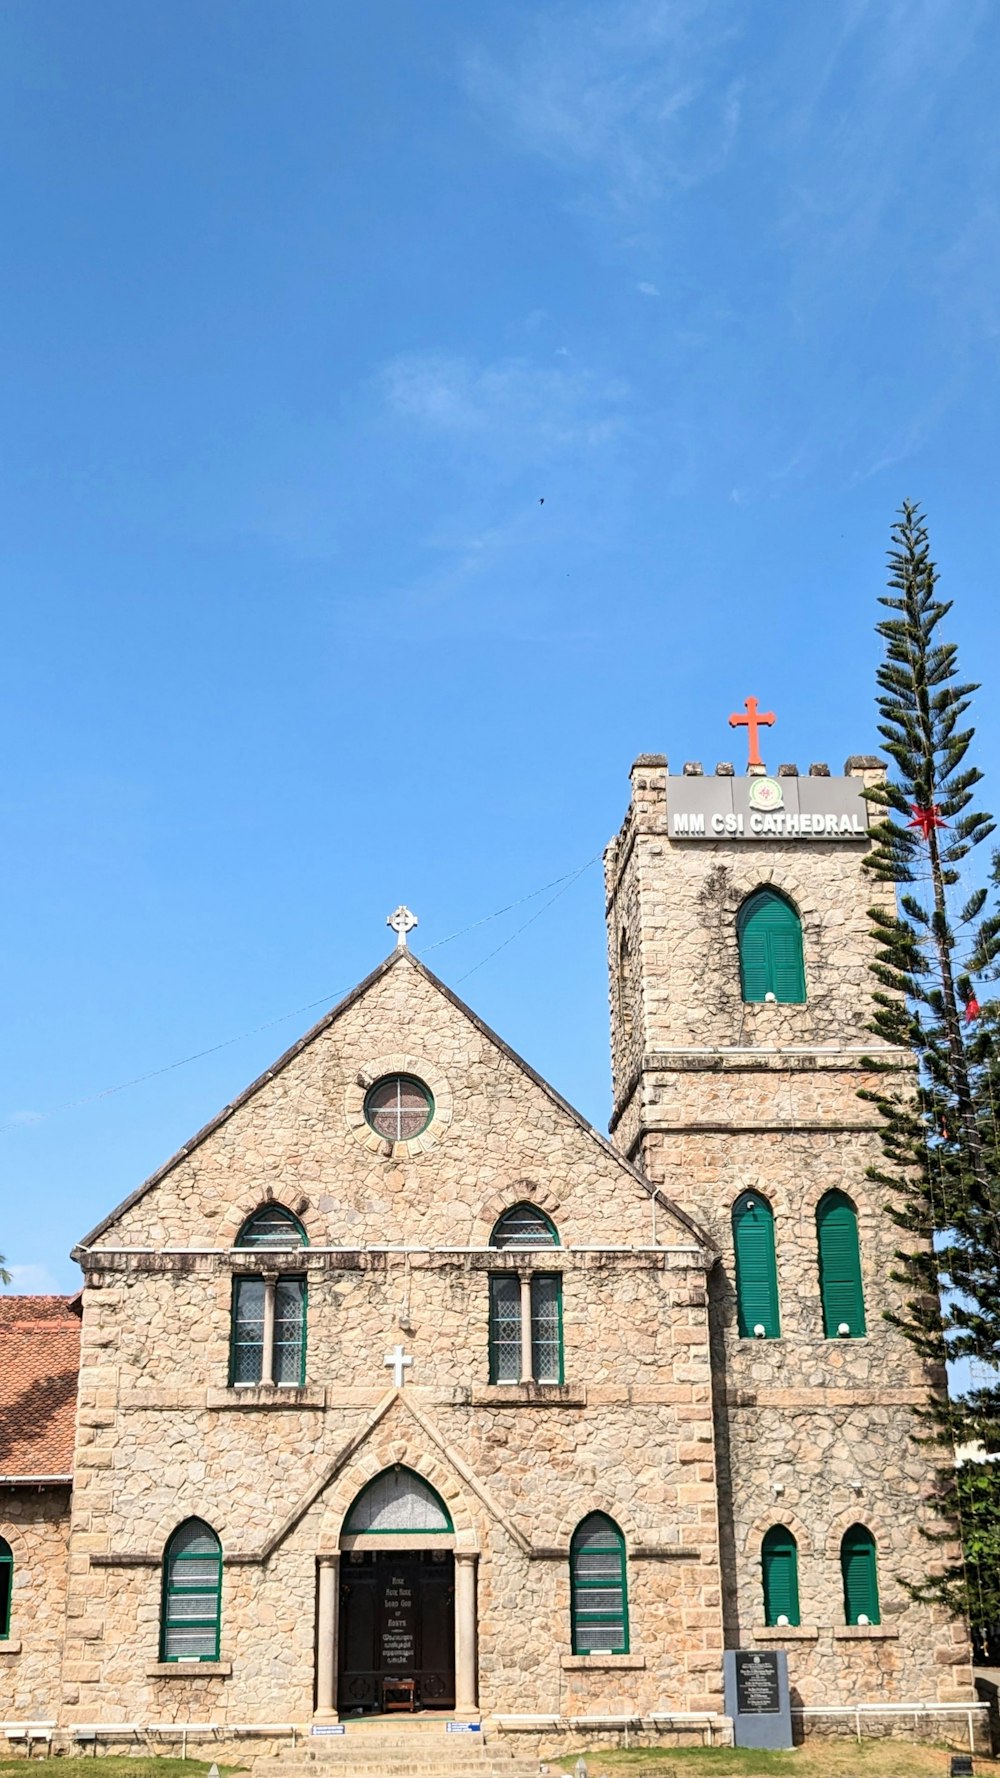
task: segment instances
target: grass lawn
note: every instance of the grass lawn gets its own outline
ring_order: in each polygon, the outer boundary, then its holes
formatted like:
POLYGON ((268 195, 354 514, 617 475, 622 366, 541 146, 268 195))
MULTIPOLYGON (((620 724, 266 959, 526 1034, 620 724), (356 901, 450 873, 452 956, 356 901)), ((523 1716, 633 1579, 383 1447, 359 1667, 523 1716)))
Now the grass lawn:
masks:
MULTIPOLYGON (((546 1762, 551 1770, 571 1772, 582 1751, 591 1778, 691 1778, 949 1778, 951 1751, 937 1746, 885 1740, 855 1741, 844 1739, 811 1742, 808 1746, 785 1752, 768 1752, 744 1749, 700 1749, 636 1748, 631 1750, 588 1748, 546 1762)), ((976 1755, 974 1766, 976 1778, 1000 1774, 1000 1762, 976 1755)))

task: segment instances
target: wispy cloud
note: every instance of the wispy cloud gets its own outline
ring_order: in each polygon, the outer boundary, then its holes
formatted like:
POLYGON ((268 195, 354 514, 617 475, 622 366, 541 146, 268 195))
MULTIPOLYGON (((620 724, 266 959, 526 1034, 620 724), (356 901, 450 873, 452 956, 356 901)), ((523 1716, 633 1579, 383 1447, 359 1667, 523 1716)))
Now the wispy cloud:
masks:
POLYGON ((512 51, 504 56, 481 45, 468 55, 464 69, 465 90, 484 119, 519 148, 575 175, 592 201, 607 203, 621 214, 631 214, 672 186, 687 188, 704 180, 724 166, 740 124, 740 88, 735 81, 720 87, 713 77, 720 49, 734 37, 735 9, 725 0, 602 0, 602 4, 562 5, 535 14, 512 51))
POLYGON ((486 363, 446 352, 426 351, 397 356, 382 367, 377 380, 386 412, 428 435, 505 458, 516 468, 547 462, 574 452, 590 452, 613 443, 628 424, 629 387, 619 378, 604 377, 590 370, 542 365, 522 357, 486 363))
POLYGON ((642 294, 649 297, 658 297, 661 293, 659 287, 654 283, 647 281, 639 281, 636 287, 637 291, 642 294))
MULTIPOLYGON (((893 280, 925 221, 922 197, 947 168, 948 142, 952 132, 953 77, 969 57, 991 15, 990 0, 970 0, 957 10, 952 0, 852 0, 842 12, 823 59, 810 70, 799 33, 790 33, 776 73, 789 102, 771 119, 774 138, 796 169, 779 229, 786 241, 794 237, 798 259, 808 278, 830 281, 830 266, 835 266, 834 286, 843 301, 846 282, 863 279, 873 297, 893 280), (918 194, 913 184, 916 167, 922 167, 925 193, 918 194), (937 140, 938 122, 946 132, 937 140)), ((978 169, 971 166, 964 170, 963 198, 978 169)))

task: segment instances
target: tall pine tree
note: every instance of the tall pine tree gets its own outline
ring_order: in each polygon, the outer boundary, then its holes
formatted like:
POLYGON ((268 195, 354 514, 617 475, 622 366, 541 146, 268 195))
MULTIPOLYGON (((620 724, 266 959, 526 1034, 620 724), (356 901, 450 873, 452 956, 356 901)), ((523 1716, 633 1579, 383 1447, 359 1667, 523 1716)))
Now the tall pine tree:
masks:
MULTIPOLYGON (((952 1453, 955 1445, 980 1439, 988 1451, 1000 1451, 1000 1167, 997 1109, 1000 1105, 1000 1006, 987 998, 984 984, 995 979, 1000 948, 1000 920, 983 875, 1000 882, 998 856, 975 883, 975 853, 994 831, 993 819, 973 806, 981 773, 966 760, 974 732, 966 719, 976 685, 959 681, 956 647, 939 634, 952 605, 939 599, 923 515, 907 501, 893 527, 885 617, 876 625, 885 647, 878 675, 879 733, 892 765, 885 783, 866 792, 879 809, 868 867, 875 877, 897 885, 897 910, 871 909, 876 949, 873 1029, 885 1042, 915 1051, 918 1073, 911 1089, 898 1087, 899 1073, 886 1067, 883 1089, 868 1094, 882 1113, 883 1162, 868 1175, 887 1191, 887 1210, 906 1237, 897 1251, 894 1278, 905 1288, 904 1308, 891 1318, 932 1364, 967 1359, 977 1383, 952 1400, 942 1388, 929 1398, 920 1435, 941 1447, 936 1503, 944 1521, 960 1534, 967 1529, 952 1453)), ((983 1563, 947 1560, 948 1530, 936 1536, 941 1548, 920 1592, 981 1624, 992 1610, 1000 1623, 1000 1578, 990 1600, 985 1599, 983 1563)))

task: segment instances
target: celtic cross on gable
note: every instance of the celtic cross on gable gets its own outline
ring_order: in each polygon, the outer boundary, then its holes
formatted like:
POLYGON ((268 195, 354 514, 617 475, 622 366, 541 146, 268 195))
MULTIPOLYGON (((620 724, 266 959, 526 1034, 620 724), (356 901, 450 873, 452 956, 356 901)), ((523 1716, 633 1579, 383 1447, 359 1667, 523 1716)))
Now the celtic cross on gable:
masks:
POLYGON ((387 918, 387 925, 395 931, 397 936, 397 948, 407 949, 407 933, 418 925, 418 917, 402 904, 387 918))

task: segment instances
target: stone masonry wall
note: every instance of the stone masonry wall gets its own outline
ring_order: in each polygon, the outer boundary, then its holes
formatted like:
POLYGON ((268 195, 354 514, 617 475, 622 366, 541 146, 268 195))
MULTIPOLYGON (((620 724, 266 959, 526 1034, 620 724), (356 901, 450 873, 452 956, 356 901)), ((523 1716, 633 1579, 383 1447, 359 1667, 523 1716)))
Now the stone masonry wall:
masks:
MULTIPOLYGON (((666 763, 646 764, 660 756, 644 756, 633 769, 633 803, 619 837, 609 845, 605 861, 609 934, 628 931, 635 972, 642 976, 636 1002, 642 1009, 641 1049, 645 1052, 671 1048, 860 1043, 870 1051, 875 1041, 864 1029, 871 992, 868 908, 879 903, 892 907, 892 886, 868 881, 858 869, 866 846, 850 842, 672 841, 668 836, 668 781, 666 763), (742 1003, 735 921, 739 905, 755 888, 772 884, 790 898, 801 917, 808 1002, 802 1007, 742 1003)), ((613 1026, 616 1113, 625 1091, 628 1059, 637 1060, 635 1045, 625 1047, 613 1026)), ((875 775, 859 768, 853 775, 865 780, 875 775)))
POLYGON ((0 1642, 0 1719, 11 1721, 56 1721, 59 1704, 59 1675, 66 1620, 67 1555, 70 1523, 68 1489, 63 1487, 30 1490, 23 1488, 0 1490, 0 1534, 10 1546, 14 1560, 14 1583, 8 1639, 0 1642))
POLYGON ((404 957, 100 1234, 85 1252, 80 1446, 77 1453, 64 1720, 276 1722, 305 1720, 313 1706, 317 1556, 335 1551, 350 1502, 369 1477, 400 1461, 437 1486, 454 1516, 456 1547, 478 1551, 479 1685, 484 1712, 721 1709, 722 1620, 704 1240, 624 1163, 404 957), (264 1265, 308 1274, 308 1356, 305 1388, 229 1390, 227 1377, 232 1274, 264 1265), (214 1525, 225 1551, 220 1671, 164 1670, 158 1659, 160 1560, 170 1532, 192 1513, 214 1525), (490 1386, 488 1381, 488 1271, 533 1268, 563 1272, 565 1385, 490 1386), (574 1525, 595 1508, 614 1516, 627 1538, 631 1655, 572 1662, 570 1651, 568 1551, 574 1525), (439 1113, 418 1146, 390 1153, 356 1117, 357 1081, 377 1077, 389 1059, 431 1083, 439 1113), (240 1224, 270 1194, 300 1215, 312 1245, 292 1255, 233 1253, 240 1224), (558 1226, 561 1248, 520 1255, 484 1251, 500 1210, 526 1198, 543 1206, 558 1226), (414 1359, 403 1390, 394 1390, 382 1356, 400 1340, 414 1359))
MULTIPOLYGON (((930 1376, 910 1345, 883 1319, 900 1301, 889 1275, 899 1237, 865 1171, 880 1157, 876 1116, 857 1094, 878 1079, 862 1063, 877 1047, 866 1029, 871 992, 868 908, 893 892, 866 879, 859 845, 668 841, 665 761, 654 770, 646 759, 633 770, 633 808, 607 858, 609 931, 638 927, 644 1025, 641 1057, 615 1037, 615 1139, 665 1191, 697 1214, 720 1255, 710 1281, 717 1457, 727 1646, 787 1643, 793 1691, 807 1708, 864 1702, 964 1702, 972 1696, 969 1653, 962 1628, 909 1599, 904 1586, 926 1570, 932 1459, 913 1439, 916 1409, 941 1379, 930 1376), (789 895, 802 918, 807 990, 805 1006, 742 1004, 735 914, 746 893, 769 881, 789 895), (867 1328, 864 1339, 824 1338, 817 1262, 816 1205, 832 1186, 847 1192, 858 1210, 867 1328), (781 1306, 780 1339, 740 1339, 736 1325, 732 1208, 746 1190, 760 1191, 773 1208, 781 1306), (783 1632, 764 1628, 760 1556, 762 1535, 773 1524, 788 1525, 798 1540, 802 1628, 783 1632), (839 1554, 841 1536, 856 1521, 869 1527, 877 1539, 882 1624, 870 1628, 845 1626, 839 1554)), ((883 1052, 902 1071, 911 1065, 903 1052, 883 1052)))

